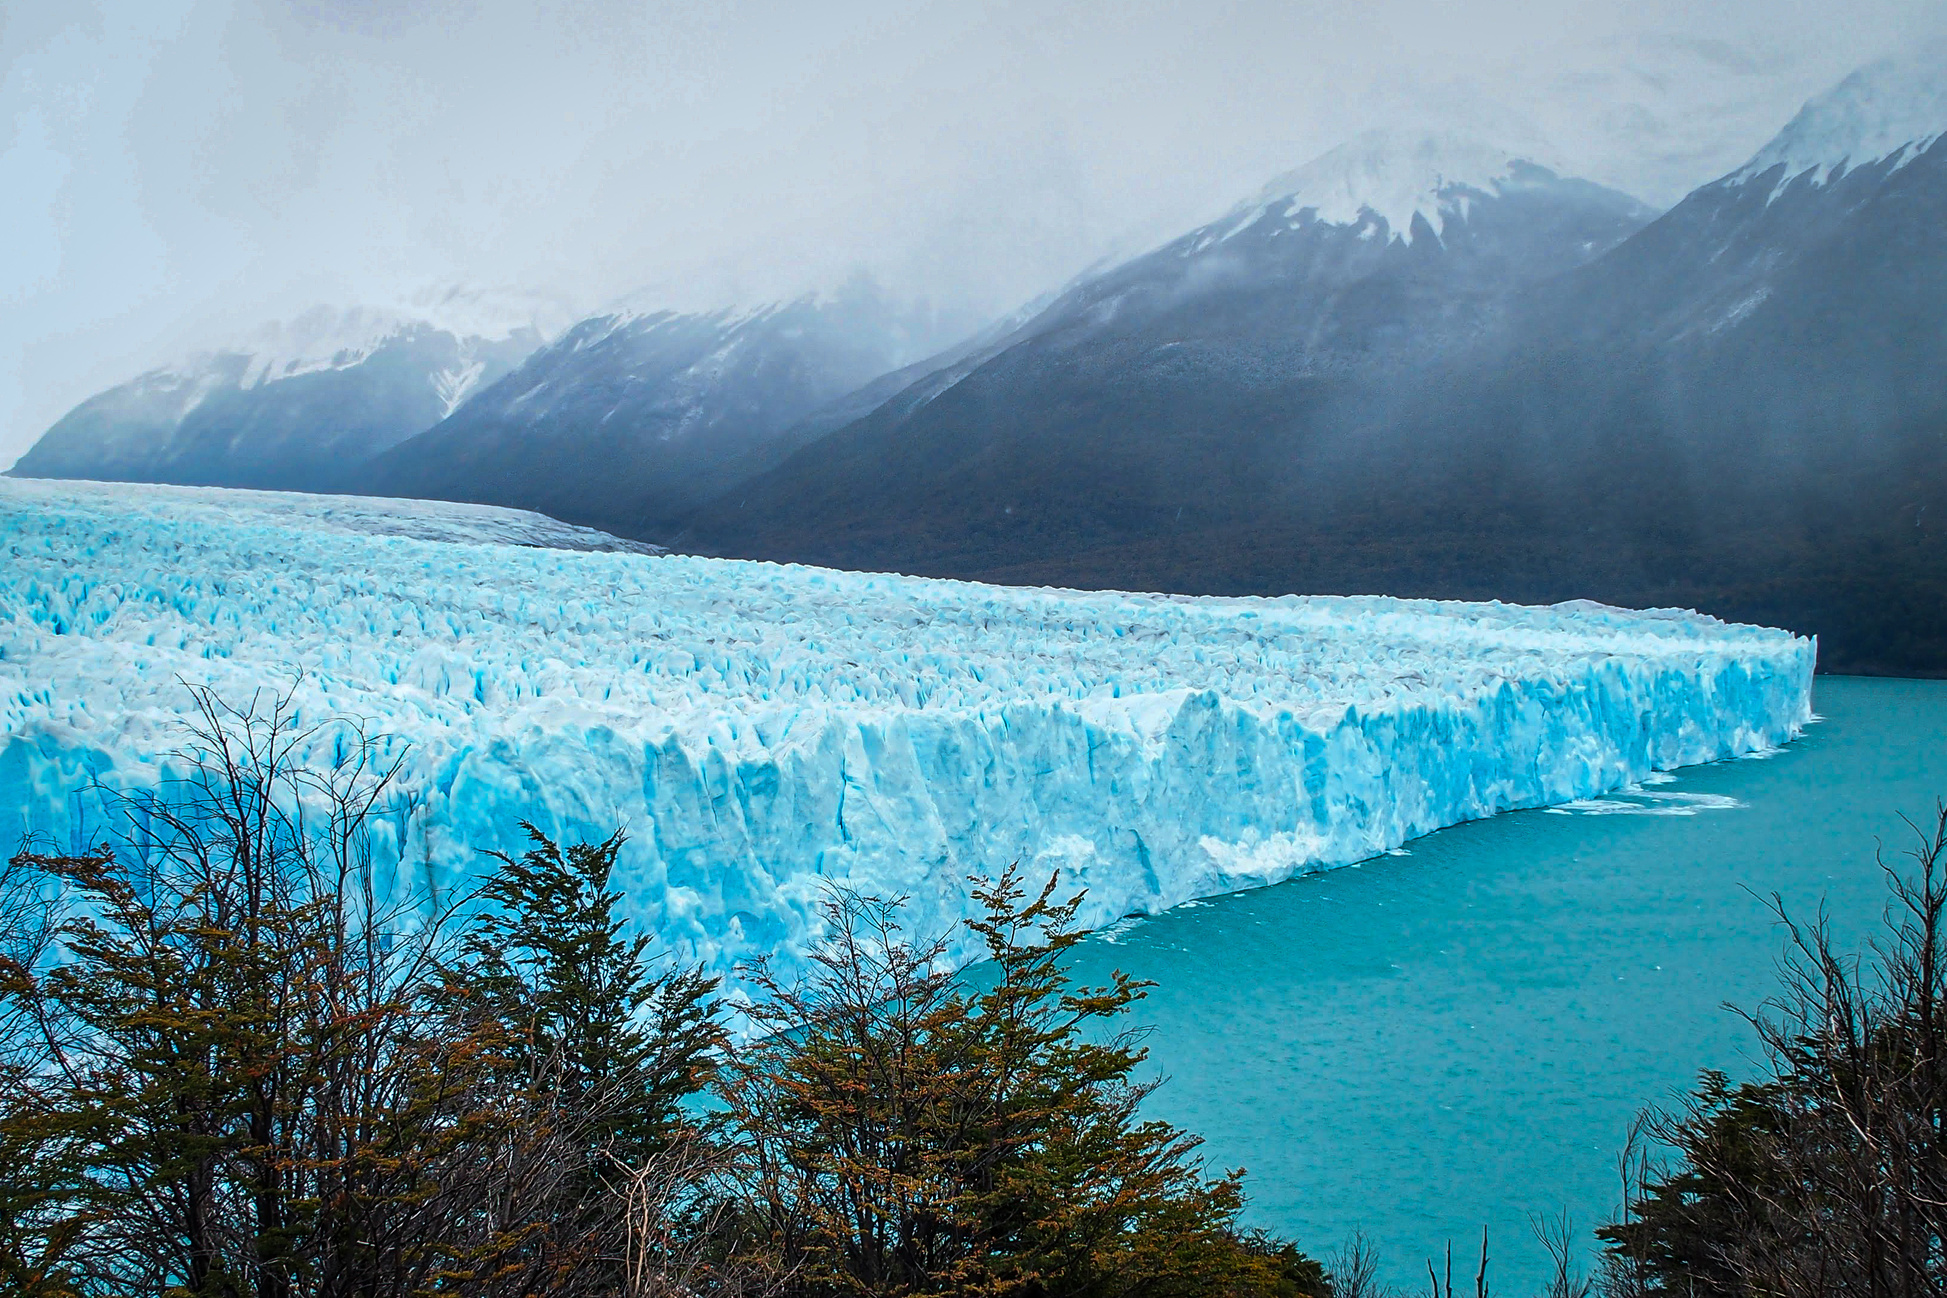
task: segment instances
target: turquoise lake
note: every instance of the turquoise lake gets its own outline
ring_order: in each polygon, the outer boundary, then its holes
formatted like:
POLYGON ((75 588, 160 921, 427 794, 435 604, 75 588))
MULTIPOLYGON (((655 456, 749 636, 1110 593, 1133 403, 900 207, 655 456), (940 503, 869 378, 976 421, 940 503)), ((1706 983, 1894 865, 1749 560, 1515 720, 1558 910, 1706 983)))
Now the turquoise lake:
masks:
POLYGON ((1772 756, 1685 769, 1639 793, 1573 809, 1513 813, 1444 830, 1362 865, 1196 904, 1100 933, 1081 948, 1076 972, 1096 980, 1116 966, 1158 983, 1136 1013, 1166 1081, 1151 1110, 1204 1136, 1212 1164, 1248 1168, 1249 1218, 1322 1255, 1359 1227, 1383 1249, 1391 1283, 1424 1285, 1424 1259, 1453 1240, 1457 1257, 1472 1257, 1488 1227, 1496 1292, 1524 1295, 1538 1287, 1545 1259, 1528 1226, 1529 1214, 1569 1211, 1583 1236, 1618 1203, 1615 1158, 1640 1107, 1672 1098, 1706 1066, 1747 1073, 1751 1032, 1723 1003, 1754 1007, 1771 993, 1781 940, 1764 901, 1774 892, 1800 914, 1827 903, 1840 930, 1864 936, 1885 903, 1875 840, 1893 857, 1913 842, 1899 815, 1928 820, 1947 785, 1947 683, 1819 677, 1813 727, 1772 756))

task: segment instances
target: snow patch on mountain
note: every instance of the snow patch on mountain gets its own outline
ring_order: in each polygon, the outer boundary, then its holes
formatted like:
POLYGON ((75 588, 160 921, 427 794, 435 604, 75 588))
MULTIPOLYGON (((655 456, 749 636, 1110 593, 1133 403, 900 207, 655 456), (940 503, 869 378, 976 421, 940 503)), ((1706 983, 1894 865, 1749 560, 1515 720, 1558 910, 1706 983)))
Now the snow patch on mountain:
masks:
POLYGON ((218 391, 235 385, 235 375, 231 369, 207 359, 203 364, 159 369, 139 376, 131 383, 138 399, 153 402, 158 413, 178 423, 218 391))
MULTIPOLYGON (((658 290, 643 290, 619 298, 578 327, 591 327, 591 333, 586 346, 623 329, 658 326, 667 323, 701 320, 727 334, 758 323, 787 309, 786 302, 764 302, 753 305, 717 306, 700 310, 682 310, 658 290)), ((814 305, 816 299, 808 296, 803 301, 814 305)))
POLYGON ((400 759, 399 801, 378 817, 376 851, 443 886, 478 868, 480 847, 519 848, 523 818, 566 838, 629 834, 615 877, 635 917, 721 973, 765 955, 785 970, 819 933, 818 905, 834 884, 908 898, 914 930, 945 933, 969 912, 967 877, 1017 863, 1086 890, 1089 925, 1369 857, 1456 820, 1613 794, 1663 769, 1775 747, 1807 722, 1815 646, 1794 636, 1667 610, 1639 613, 1581 603, 1543 609, 1359 597, 1207 598, 1016 588, 676 556, 580 553, 399 535, 397 519, 447 518, 468 507, 199 490, 95 487, 0 480, 0 841, 35 832, 62 848, 102 828, 95 790, 157 788, 180 744, 187 685, 207 685, 242 703, 261 687, 291 691, 309 761, 332 762, 343 734, 327 722, 352 717, 400 759), (382 535, 348 523, 346 512, 387 523, 382 535))
POLYGON ((390 310, 364 307, 345 309, 319 305, 286 322, 270 322, 256 329, 234 349, 222 349, 217 355, 234 354, 247 358, 239 386, 247 389, 309 373, 348 368, 364 361, 388 342, 417 323, 390 310))
MULTIPOLYGON (((691 315, 645 304, 616 306, 608 312, 577 323, 554 347, 569 354, 588 351, 614 341, 623 345, 649 350, 665 338, 675 343, 701 329, 710 340, 708 349, 679 373, 662 376, 663 389, 656 403, 660 411, 677 413, 680 423, 667 435, 676 436, 698 415, 703 403, 738 352, 762 326, 786 308, 780 304, 722 309, 691 315)), ((564 385, 552 369, 526 376, 527 387, 505 393, 508 407, 523 406, 527 418, 537 418, 554 410, 557 401, 574 401, 582 395, 572 381, 564 385)), ((622 408, 612 405, 601 417, 604 423, 622 408)))
POLYGON ((1329 224, 1358 227, 1366 237, 1375 237, 1382 227, 1390 238, 1411 243, 1415 218, 1423 218, 1438 236, 1449 219, 1465 220, 1474 196, 1492 196, 1542 175, 1553 180, 1553 172, 1533 156, 1539 150, 1517 151, 1454 132, 1371 131, 1270 182, 1257 197, 1234 213, 1230 227, 1217 241, 1233 236, 1269 214, 1298 224, 1307 217, 1329 224))
POLYGON ((486 369, 485 361, 477 359, 469 359, 461 365, 438 372, 433 377, 434 388, 442 404, 442 418, 449 416, 458 408, 477 386, 486 369))
POLYGON ((1813 184, 1822 185, 1846 172, 1891 159, 1895 171, 1934 145, 1947 131, 1947 42, 1936 42, 1912 53, 1874 63, 1851 74, 1831 90, 1808 101, 1785 128, 1728 180, 1742 184, 1778 171, 1776 190, 1809 173, 1813 184))
POLYGON ((234 383, 245 390, 305 374, 351 368, 413 331, 450 335, 459 345, 463 357, 460 367, 432 378, 449 411, 469 394, 481 375, 470 353, 480 344, 503 343, 526 331, 538 343, 557 331, 564 320, 561 306, 544 297, 510 291, 451 287, 417 293, 392 304, 345 307, 318 305, 288 320, 266 322, 229 344, 214 347, 145 374, 143 380, 197 379, 238 369, 234 383))

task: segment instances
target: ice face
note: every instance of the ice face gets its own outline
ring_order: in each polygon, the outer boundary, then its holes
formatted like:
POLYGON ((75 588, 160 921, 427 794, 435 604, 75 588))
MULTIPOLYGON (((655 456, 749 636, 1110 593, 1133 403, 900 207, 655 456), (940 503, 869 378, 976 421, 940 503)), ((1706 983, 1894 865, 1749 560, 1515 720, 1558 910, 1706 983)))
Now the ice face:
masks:
POLYGON ((722 972, 755 955, 801 951, 829 885, 907 896, 916 929, 940 933, 967 913, 967 876, 1018 862, 1086 889, 1090 925, 1372 856, 1437 827, 1503 810, 1593 799, 1671 767, 1735 756, 1787 741, 1809 717, 1812 642, 1677 611, 1631 612, 1583 603, 1545 608, 1353 598, 1218 599, 1010 588, 751 563, 420 538, 453 506, 0 479, 0 838, 39 832, 66 847, 99 816, 83 786, 149 786, 180 741, 186 681, 240 701, 262 686, 291 687, 302 720, 355 717, 402 749, 411 803, 382 818, 379 849, 447 880, 476 868, 479 848, 519 849, 521 818, 563 838, 630 834, 618 875, 640 920, 722 972), (378 535, 373 518, 418 535, 378 535))

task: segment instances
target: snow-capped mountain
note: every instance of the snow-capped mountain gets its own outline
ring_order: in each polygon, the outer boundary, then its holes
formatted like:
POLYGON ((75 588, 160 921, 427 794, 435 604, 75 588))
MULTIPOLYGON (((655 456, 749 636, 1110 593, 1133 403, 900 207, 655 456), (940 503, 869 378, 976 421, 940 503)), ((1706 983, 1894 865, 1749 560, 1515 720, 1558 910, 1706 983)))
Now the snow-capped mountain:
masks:
POLYGON ((1149 331, 1156 346, 1174 348, 1192 336, 1252 337, 1285 361, 1305 366, 1339 365, 1416 351, 1479 328, 1518 286, 1589 261, 1641 227, 1654 214, 1625 194, 1562 176, 1514 150, 1451 134, 1372 133, 1281 177, 1222 219, 1077 285, 1022 329, 1021 336, 1062 335, 1062 347, 1073 348, 1077 332, 1122 338, 1149 331))
POLYGON ((1653 214, 1625 194, 1561 175, 1516 150, 1448 134, 1365 136, 1281 178, 1219 220, 1078 283, 1009 335, 912 386, 859 423, 826 437, 698 516, 698 535, 729 552, 934 572, 1004 574, 1008 565, 1178 525, 1260 490, 1268 436, 1323 418, 1384 374, 1424 368, 1490 331, 1528 287, 1598 257, 1641 227, 1653 214))
POLYGON ((1941 362, 1947 359, 1947 45, 1938 45, 1929 60, 1910 58, 1865 67, 1807 105, 1743 167, 1698 190, 1627 244, 1534 302, 1523 346, 1532 349, 1562 343, 1654 350, 1675 377, 1698 386, 1678 420, 1720 398, 1744 412, 1724 411, 1773 444, 1795 437, 1830 442, 1838 429, 1947 408, 1941 362))
POLYGON ((1779 190, 1809 174, 1817 186, 1847 172, 1888 162, 1896 170, 1930 148, 1947 129, 1947 42, 1901 57, 1885 60, 1855 72, 1830 91, 1809 101, 1785 128, 1730 179, 1735 183, 1748 183, 1762 178, 1779 190))
POLYGON ((867 282, 858 281, 837 292, 749 309, 686 313, 629 304, 580 322, 442 422, 381 456, 361 479, 365 489, 383 493, 513 505, 650 538, 666 535, 689 508, 763 468, 797 443, 799 427, 812 420, 807 436, 832 426, 814 422, 827 406, 952 341, 950 328, 928 313, 895 304, 867 282))
POLYGON ((1563 177, 1525 153, 1442 137, 1366 137, 1279 180, 1221 220, 1079 285, 996 347, 932 376, 698 514, 697 532, 726 553, 980 579, 1230 594, 1298 591, 1684 606, 1820 634, 1822 662, 1838 670, 1947 673, 1947 52, 1870 66, 1812 101, 1748 162, 1655 219, 1619 194, 1563 177))
POLYGON ((1241 206, 1233 231, 1265 219, 1286 221, 1291 229, 1307 220, 1358 228, 1362 238, 1385 237, 1410 242, 1422 223, 1438 238, 1449 219, 1465 220, 1474 200, 1553 179, 1550 169, 1537 160, 1537 150, 1518 150, 1451 132, 1411 133, 1371 131, 1268 183, 1254 202, 1241 206))
POLYGON ((474 392, 510 371, 543 341, 531 316, 477 294, 450 292, 406 308, 315 308, 289 321, 264 326, 241 341, 138 376, 91 398, 57 422, 13 468, 14 476, 151 481, 186 484, 322 490, 346 485, 353 467, 455 412, 474 392))

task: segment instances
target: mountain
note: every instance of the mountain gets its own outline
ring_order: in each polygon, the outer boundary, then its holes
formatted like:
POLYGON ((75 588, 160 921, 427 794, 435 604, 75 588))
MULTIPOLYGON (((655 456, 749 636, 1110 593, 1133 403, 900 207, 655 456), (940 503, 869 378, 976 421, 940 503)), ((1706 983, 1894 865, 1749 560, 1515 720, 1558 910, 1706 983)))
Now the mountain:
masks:
POLYGON ((1532 287, 1608 252, 1654 215, 1626 195, 1561 175, 1513 150, 1455 136, 1371 134, 1277 180, 1222 219, 1076 285, 1006 338, 918 382, 865 418, 820 440, 694 517, 695 534, 722 552, 939 574, 1136 585, 1183 577, 1148 561, 1129 567, 1125 547, 1161 544, 1251 509, 1309 431, 1346 423, 1383 391, 1493 333, 1532 287), (1116 552, 1097 566, 1091 552, 1116 552))
POLYGON ((1818 634, 1826 669, 1947 675, 1947 103, 1947 60, 1938 49, 1865 69, 1810 103, 1755 158, 1653 221, 1624 198, 1464 141, 1369 139, 1318 161, 1220 222, 1074 289, 995 354, 929 379, 698 513, 694 529, 723 553, 1006 581, 1234 594, 1300 592, 1679 605, 1818 634))
POLYGON ((86 400, 49 429, 10 472, 19 477, 75 478, 326 491, 348 485, 351 468, 447 417, 472 394, 508 373, 543 341, 529 314, 475 294, 451 293, 409 309, 314 309, 287 323, 266 326, 249 339, 139 376, 86 400))
POLYGON ((533 509, 565 519, 659 540, 694 506, 746 479, 870 405, 847 405, 852 394, 951 342, 952 323, 894 303, 863 280, 834 293, 744 310, 692 313, 626 307, 580 322, 446 419, 382 455, 361 473, 362 488, 380 494, 465 500, 533 509))
POLYGON ((1364 428, 1360 453, 1320 482, 1333 505, 1320 521, 1345 552, 1361 547, 1446 590, 1496 588, 1517 599, 1587 596, 1634 604, 1673 603, 1819 634, 1826 669, 1942 675, 1947 668, 1947 282, 1947 47, 1866 68, 1812 101, 1743 167, 1697 191, 1609 255, 1544 287, 1491 345, 1422 382, 1383 427, 1364 428))

